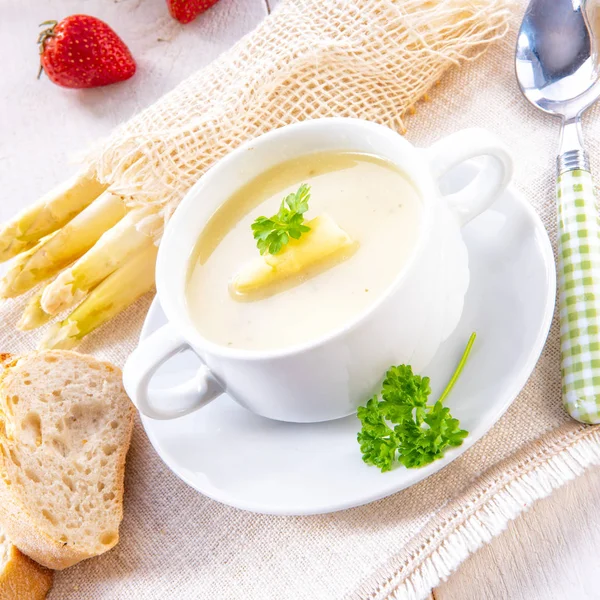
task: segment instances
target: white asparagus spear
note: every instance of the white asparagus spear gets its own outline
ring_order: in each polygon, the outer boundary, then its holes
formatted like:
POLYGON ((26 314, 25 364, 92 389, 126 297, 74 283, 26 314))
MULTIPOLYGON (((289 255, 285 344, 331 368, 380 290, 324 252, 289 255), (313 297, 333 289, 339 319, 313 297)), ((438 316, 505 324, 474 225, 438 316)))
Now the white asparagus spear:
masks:
POLYGON ((63 321, 52 326, 45 338, 41 342, 40 349, 51 349, 55 348, 68 349, 79 343, 82 338, 115 316, 153 288, 156 257, 158 249, 154 244, 150 245, 130 259, 127 263, 110 275, 92 291, 86 299, 63 321))
POLYGON ((147 214, 147 210, 134 210, 126 215, 121 221, 101 236, 94 246, 89 250, 71 266, 59 274, 57 278, 45 288, 41 301, 41 306, 45 312, 54 315, 73 306, 82 300, 88 293, 93 288, 128 261, 134 255, 153 243, 153 239, 144 233, 139 232, 136 227, 136 223, 147 214))
POLYGON ((29 301, 25 308, 23 313, 16 327, 22 331, 26 331, 40 327, 48 322, 53 317, 42 309, 40 301, 42 296, 42 291, 34 295, 29 301))
POLYGON ((18 277, 33 255, 52 239, 56 235, 56 231, 41 240, 38 244, 26 251, 18 255, 11 263, 9 268, 2 279, 0 279, 0 299, 7 297, 3 295, 3 291, 5 284, 4 282, 11 281, 18 277))
POLYGON ((36 245, 40 239, 61 228, 86 207, 108 187, 99 183, 96 179, 90 178, 82 174, 78 174, 59 185, 41 198, 37 202, 26 208, 5 224, 0 227, 0 263, 5 261, 36 245))
POLYGON ((24 261, 19 259, 0 282, 0 296, 5 298, 18 296, 57 273, 81 256, 95 244, 102 234, 119 222, 126 213, 126 206, 121 198, 107 190, 81 212, 54 234, 51 238, 40 243, 24 261))

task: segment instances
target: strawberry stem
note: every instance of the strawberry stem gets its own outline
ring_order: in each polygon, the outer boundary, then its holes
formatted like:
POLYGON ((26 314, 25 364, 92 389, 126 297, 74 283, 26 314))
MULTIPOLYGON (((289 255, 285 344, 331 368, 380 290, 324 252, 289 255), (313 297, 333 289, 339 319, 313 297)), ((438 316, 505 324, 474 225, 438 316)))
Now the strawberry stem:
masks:
MULTIPOLYGON (((37 42, 39 46, 39 52, 40 56, 44 53, 45 45, 48 39, 55 36, 54 32, 55 28, 58 23, 56 20, 48 20, 43 22, 38 26, 42 27, 43 26, 47 28, 41 31, 38 37, 37 42)), ((37 79, 41 79, 40 78, 43 72, 43 66, 40 59, 40 64, 37 79)))
POLYGON ((46 41, 55 35, 54 32, 55 28, 58 23, 56 20, 48 20, 48 21, 41 22, 39 26, 47 26, 47 28, 40 32, 37 42, 40 47, 40 54, 42 54, 44 50, 46 41))

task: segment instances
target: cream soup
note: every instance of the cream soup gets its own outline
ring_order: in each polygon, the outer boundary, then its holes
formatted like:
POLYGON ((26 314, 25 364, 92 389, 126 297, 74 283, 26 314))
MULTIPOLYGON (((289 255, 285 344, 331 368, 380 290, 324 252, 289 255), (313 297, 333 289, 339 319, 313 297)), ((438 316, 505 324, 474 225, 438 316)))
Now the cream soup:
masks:
POLYGON ((187 304, 194 323, 201 334, 210 341, 228 347, 256 350, 278 349, 313 340, 349 322, 379 298, 395 279, 415 247, 420 223, 421 205, 418 193, 406 175, 388 161, 371 155, 342 152, 327 152, 307 155, 280 164, 262 174, 241 188, 214 213, 201 234, 191 261, 187 291, 187 304), (256 217, 275 215, 284 196, 297 190, 301 183, 309 184, 311 191, 308 211, 304 216, 308 220, 326 212, 352 239, 355 249, 342 259, 290 280, 273 294, 248 301, 241 301, 230 294, 229 283, 240 267, 259 254, 251 227, 256 217))

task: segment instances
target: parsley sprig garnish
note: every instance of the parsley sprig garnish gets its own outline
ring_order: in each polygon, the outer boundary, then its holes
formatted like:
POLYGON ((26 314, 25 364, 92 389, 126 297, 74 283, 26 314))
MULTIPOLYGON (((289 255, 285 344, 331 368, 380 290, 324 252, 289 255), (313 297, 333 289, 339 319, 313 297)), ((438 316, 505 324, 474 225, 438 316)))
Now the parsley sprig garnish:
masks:
POLYGON ((258 217, 251 226, 261 255, 267 252, 273 255, 279 253, 284 245, 288 243, 290 238, 299 239, 302 233, 310 231, 310 227, 303 225, 304 219, 304 214, 308 209, 308 202, 310 198, 310 186, 302 184, 296 192, 290 194, 283 199, 277 214, 269 218, 262 216, 258 217))
POLYGON ((421 467, 443 457, 447 447, 456 447, 461 445, 468 432, 461 429, 459 421, 451 416, 449 408, 443 406, 443 402, 460 376, 476 337, 474 332, 470 338, 460 361, 452 377, 438 400, 433 404, 427 403, 431 391, 429 378, 413 374, 411 367, 407 365, 393 366, 387 371, 381 392, 381 401, 377 395, 370 399, 365 406, 358 409, 357 415, 363 425, 357 437, 364 461, 380 468, 382 472, 391 470, 395 461, 409 468, 421 467))

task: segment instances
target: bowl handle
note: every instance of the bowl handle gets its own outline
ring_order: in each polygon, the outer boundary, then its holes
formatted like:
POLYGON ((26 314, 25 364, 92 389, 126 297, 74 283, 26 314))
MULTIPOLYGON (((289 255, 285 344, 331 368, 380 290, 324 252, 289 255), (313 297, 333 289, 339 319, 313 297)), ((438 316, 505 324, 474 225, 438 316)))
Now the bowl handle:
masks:
POLYGON ((151 389, 149 385, 155 373, 162 364, 179 352, 191 346, 178 334, 170 324, 166 324, 140 343, 128 358, 123 371, 123 380, 125 389, 136 407, 143 415, 155 419, 164 420, 177 418, 190 413, 204 406, 223 393, 224 389, 204 363, 195 375, 185 382, 169 388, 151 389))
POLYGON ((490 207, 507 186, 511 179, 513 170, 513 162, 507 148, 495 135, 484 129, 473 128, 459 131, 441 139, 425 150, 431 169, 436 180, 461 163, 470 159, 483 156, 488 159, 472 181, 460 191, 444 196, 457 216, 462 226, 490 207))

